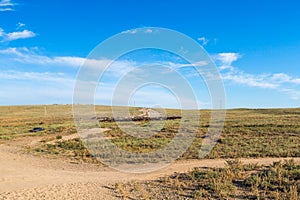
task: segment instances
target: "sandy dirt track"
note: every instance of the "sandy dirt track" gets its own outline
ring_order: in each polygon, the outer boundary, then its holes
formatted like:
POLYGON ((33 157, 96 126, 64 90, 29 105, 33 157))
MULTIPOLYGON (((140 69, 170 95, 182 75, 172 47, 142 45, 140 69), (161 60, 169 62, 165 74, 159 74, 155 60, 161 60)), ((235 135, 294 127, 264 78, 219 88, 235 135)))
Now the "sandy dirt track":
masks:
MULTIPOLYGON (((165 168, 152 173, 140 174, 131 174, 119 172, 110 168, 92 164, 74 164, 62 159, 52 159, 34 156, 24 153, 17 147, 0 144, 0 199, 119 199, 107 186, 118 182, 122 182, 132 180, 149 180, 153 179, 176 172, 184 172, 195 167, 223 167, 226 161, 219 159, 215 160, 198 160, 178 161, 165 168)), ((270 164, 275 161, 283 160, 289 158, 262 158, 258 159, 241 159, 243 163, 247 163, 270 164)), ((300 163, 300 158, 294 158, 296 162, 300 163)))

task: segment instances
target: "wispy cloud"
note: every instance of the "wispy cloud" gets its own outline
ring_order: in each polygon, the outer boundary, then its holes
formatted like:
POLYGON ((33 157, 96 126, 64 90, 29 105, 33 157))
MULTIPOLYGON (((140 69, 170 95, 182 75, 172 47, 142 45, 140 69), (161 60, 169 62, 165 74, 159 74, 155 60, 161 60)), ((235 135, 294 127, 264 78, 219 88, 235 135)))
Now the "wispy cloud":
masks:
POLYGON ((183 68, 195 67, 195 66, 199 67, 207 65, 207 62, 203 61, 198 61, 200 62, 189 64, 191 63, 166 62, 159 61, 150 63, 138 63, 133 61, 125 60, 119 60, 115 61, 103 58, 98 60, 94 59, 87 59, 82 57, 68 56, 59 56, 51 57, 43 55, 39 53, 37 48, 31 48, 31 49, 24 47, 18 47, 20 48, 13 47, 0 50, 0 55, 6 55, 6 60, 9 59, 21 63, 39 65, 47 65, 73 67, 77 68, 83 65, 87 67, 95 68, 104 67, 107 65, 111 64, 110 68, 106 71, 111 75, 120 76, 125 74, 134 68, 142 65, 145 66, 158 65, 158 66, 162 65, 170 68, 174 70, 179 70, 183 68))
MULTIPOLYGON (((23 94, 22 89, 26 92, 25 88, 32 88, 33 91, 37 91, 40 95, 35 97, 43 102, 49 102, 46 97, 50 98, 48 94, 43 93, 41 87, 45 87, 53 92, 57 89, 57 94, 53 94, 52 99, 60 99, 60 86, 64 86, 64 91, 72 96, 73 87, 72 86, 75 82, 75 73, 84 62, 87 67, 92 67, 96 69, 89 72, 98 72, 98 67, 105 66, 111 63, 111 64, 103 76, 100 80, 101 85, 99 93, 100 96, 99 103, 108 102, 113 93, 114 89, 120 78, 125 77, 131 81, 131 78, 135 78, 137 81, 142 80, 146 77, 152 77, 159 78, 159 80, 166 80, 166 75, 159 72, 154 72, 146 65, 153 66, 153 63, 143 63, 127 60, 119 60, 115 61, 104 59, 99 60, 87 59, 82 57, 64 56, 65 57, 60 56, 50 57, 42 54, 38 48, 8 48, 0 50, 0 61, 3 63, 11 63, 3 65, 9 66, 12 64, 15 66, 21 66, 20 71, 12 70, 8 70, 4 66, 0 73, 0 83, 6 87, 14 85, 14 89, 21 92, 19 96, 25 95, 27 100, 33 98, 27 94, 23 94), (39 72, 44 70, 51 71, 62 71, 66 73, 48 72, 39 72), (28 63, 31 71, 26 71, 25 67, 28 63), (72 67, 68 69, 63 67, 72 67), (156 73, 161 77, 157 77, 156 73)), ((167 106, 171 101, 161 93, 153 92, 148 91, 151 98, 147 98, 138 102, 141 105, 153 105, 150 103, 160 100, 167 106)), ((189 64, 181 64, 174 62, 157 63, 158 66, 169 67, 174 70, 178 70, 193 65, 189 64)), ((22 99, 16 94, 10 94, 11 97, 22 99)), ((207 64, 204 62, 194 63, 198 66, 207 64)), ((90 77, 83 77, 82 81, 90 80, 90 77)), ((182 85, 178 80, 175 84, 182 85)), ((88 72, 86 76, 91 76, 88 72)))
POLYGON ((242 85, 244 85, 252 87, 265 88, 274 89, 278 87, 279 85, 275 82, 269 80, 267 79, 271 78, 265 75, 254 75, 245 73, 241 71, 235 70, 230 72, 224 73, 222 75, 223 80, 225 80, 229 81, 242 85))
POLYGON ((4 36, 5 34, 4 30, 1 28, 0 29, 0 38, 4 36))
MULTIPOLYGON (((82 58, 84 57, 66 56, 58 56, 52 57, 46 56, 40 53, 38 48, 33 48, 31 49, 25 47, 21 48, 8 48, 0 50, 0 57, 2 53, 2 63, 10 60, 14 62, 18 62, 20 64, 30 64, 38 66, 44 65, 49 67, 53 67, 57 69, 64 69, 60 67, 70 67, 79 69, 80 66, 84 65, 93 69, 98 73, 99 68, 109 66, 109 67, 105 72, 106 78, 107 76, 110 82, 122 77, 129 72, 138 67, 156 64, 159 66, 169 67, 171 71, 175 70, 186 76, 191 75, 197 71, 191 69, 195 66, 204 66, 208 64, 204 61, 192 64, 186 63, 161 61, 156 63, 142 63, 126 60, 120 60, 114 61, 107 59, 101 59, 97 60, 82 58)), ((221 76, 224 81, 230 84, 257 88, 274 90, 288 95, 292 99, 300 99, 300 93, 299 89, 300 83, 300 78, 294 77, 290 75, 283 73, 251 74, 241 70, 233 66, 233 63, 242 57, 239 53, 232 53, 222 53, 212 56, 215 60, 220 70, 221 76)), ((40 74, 29 73, 22 76, 22 73, 18 74, 14 73, 18 77, 24 78, 28 77, 36 80, 41 79, 40 74)), ((200 68, 204 70, 203 72, 208 78, 210 71, 205 71, 205 66, 200 68)), ((7 73, 5 77, 13 77, 11 73, 7 73)), ((47 75, 43 75, 42 77, 49 80, 47 75)), ((147 70, 147 68, 140 68, 140 70, 147 70)), ((4 78, 3 73, 0 78, 4 78)))
POLYGON ((203 37, 198 37, 200 38, 196 39, 202 43, 202 46, 206 46, 208 44, 209 40, 207 38, 203 37))
POLYGON ((206 61, 200 61, 196 63, 184 63, 168 62, 163 62, 157 63, 168 67, 169 67, 173 69, 177 69, 189 67, 200 67, 204 66, 208 64, 206 61))
POLYGON ((0 50, 0 54, 4 54, 10 56, 10 59, 22 63, 34 64, 43 65, 48 65, 53 64, 71 66, 77 67, 83 64, 85 60, 85 58, 79 57, 65 56, 67 57, 50 57, 38 54, 34 49, 30 49, 25 47, 18 48, 13 47, 9 48, 0 50))
POLYGON ((300 91, 296 89, 292 89, 291 87, 300 86, 300 78, 295 78, 289 75, 284 73, 256 74, 250 74, 238 69, 231 64, 238 60, 242 56, 238 53, 221 53, 213 56, 213 57, 218 65, 222 75, 223 80, 228 81, 235 84, 265 89, 272 89, 282 93, 288 94, 292 99, 300 99, 300 91))
POLYGON ((30 64, 40 66, 51 66, 52 68, 71 67, 77 69, 82 66, 92 69, 95 73, 99 73, 99 69, 104 71, 105 67, 109 66, 110 67, 104 72, 111 77, 120 77, 139 65, 136 62, 132 61, 121 60, 113 61, 105 58, 97 60, 98 59, 87 59, 83 57, 69 56, 56 56, 52 57, 46 56, 40 53, 39 52, 38 48, 30 48, 22 47, 18 48, 12 47, 0 50, 0 56, 3 55, 6 62, 10 61, 12 62, 16 62, 20 64, 30 64))
POLYGON ((1 0, 0 3, 0 12, 11 11, 15 10, 13 8, 16 4, 11 2, 11 0, 1 0))
POLYGON ((73 84, 74 80, 73 78, 69 77, 65 74, 61 72, 56 73, 50 72, 27 72, 11 70, 7 70, 9 71, 0 71, 0 78, 2 81, 5 80, 16 80, 20 81, 20 80, 36 82, 53 82, 61 84, 73 84))
POLYGON ((39 72, 6 70, 6 71, 1 70, 0 73, 1 90, 0 93, 0 105, 6 105, 35 104, 68 103, 72 103, 72 95, 74 84, 74 78, 64 73, 58 72, 39 72))
POLYGON ((152 33, 153 31, 153 30, 149 28, 145 30, 145 33, 152 33))
MULTIPOLYGON (((106 59, 95 60, 91 59, 87 59, 82 57, 68 56, 59 56, 51 57, 39 54, 37 49, 33 48, 31 49, 24 47, 19 48, 8 48, 0 50, 0 55, 2 54, 7 55, 6 59, 12 59, 17 62, 24 63, 42 65, 54 65, 75 67, 79 67, 83 65, 91 67, 97 67, 110 64, 113 66, 114 70, 111 70, 111 72, 120 75, 124 74, 132 69, 141 65, 147 66, 147 64, 152 65, 156 64, 165 66, 175 70, 183 68, 187 68, 196 66, 201 67, 207 65, 207 62, 201 61, 197 63, 193 63, 165 62, 161 61, 149 63, 138 63, 133 61, 121 60, 114 61, 106 59)), ((300 78, 294 78, 284 73, 264 74, 250 74, 240 70, 231 64, 236 61, 241 57, 239 53, 220 53, 212 56, 215 60, 219 67, 224 80, 228 80, 240 84, 254 87, 267 88, 276 88, 283 84, 291 84, 300 85, 300 78)), ((0 33, 1 35, 1 28, 0 33)))
POLYGON ((295 100, 299 100, 300 98, 300 90, 297 90, 289 88, 283 88, 285 89, 281 89, 281 93, 282 92, 288 95, 291 99, 295 100))
POLYGON ((25 30, 21 31, 13 32, 6 34, 5 42, 6 41, 11 41, 20 39, 31 38, 36 36, 37 35, 33 32, 28 30, 25 30))
POLYGON ((300 78, 294 78, 286 74, 282 73, 276 73, 271 76, 271 80, 275 81, 279 83, 286 83, 299 84, 300 86, 300 78))
POLYGON ((127 30, 122 32, 124 34, 136 34, 137 32, 137 30, 135 29, 131 30, 127 30))
MULTIPOLYGON (((22 39, 31 38, 36 36, 36 33, 32 32, 34 31, 26 30, 18 31, 7 33, 1 28, 0 29, 0 38, 2 42, 7 42, 15 40, 22 39)), ((17 24, 17 28, 20 29, 20 28, 25 26, 25 24, 17 24)))
MULTIPOLYGON (((0 81, 2 85, 6 85, 0 93, 0 104, 7 104, 7 102, 14 104, 23 104, 46 103, 71 103, 74 84, 76 80, 75 78, 64 73, 58 72, 38 72, 7 70, 5 71, 0 71, 0 81), (8 84, 13 81, 14 84, 8 84)), ((177 108, 181 105, 177 101, 176 96, 169 92, 165 92, 165 89, 161 87, 154 87, 150 84, 135 93, 133 98, 138 106, 148 106, 159 105, 162 107, 177 108)), ((95 101, 99 104, 106 104, 110 105, 113 98, 114 105, 125 105, 124 103, 128 102, 128 94, 127 89, 118 90, 117 97, 114 97, 115 93, 115 89, 123 85, 116 82, 113 83, 105 82, 100 84, 95 93, 95 101), (127 95, 121 95, 120 92, 127 92, 127 95)), ((191 99, 183 95, 180 99, 182 105, 197 105, 201 107, 208 104, 200 101, 191 99)), ((183 83, 177 82, 178 86, 183 83)), ((197 106, 195 107, 186 107, 189 108, 198 108, 197 106)), ((83 96, 85 91, 84 90, 82 94, 83 96)))
POLYGON ((10 11, 14 11, 13 10, 12 8, 1 8, 0 6, 0 12, 10 11))
POLYGON ((15 5, 9 0, 1 0, 0 3, 0 7, 13 6, 15 5))
POLYGON ((156 31, 158 31, 154 29, 154 30, 150 28, 146 28, 148 29, 135 29, 127 30, 120 33, 125 34, 135 34, 139 32, 146 33, 150 34, 148 33, 152 33, 156 31))
POLYGON ((16 25, 17 29, 20 29, 25 27, 26 25, 24 23, 18 22, 16 25))
POLYGON ((221 65, 226 65, 230 66, 233 62, 237 61, 241 56, 239 53, 235 53, 229 52, 230 53, 226 52, 228 53, 220 53, 214 56, 213 56, 215 60, 219 61, 223 64, 221 65))

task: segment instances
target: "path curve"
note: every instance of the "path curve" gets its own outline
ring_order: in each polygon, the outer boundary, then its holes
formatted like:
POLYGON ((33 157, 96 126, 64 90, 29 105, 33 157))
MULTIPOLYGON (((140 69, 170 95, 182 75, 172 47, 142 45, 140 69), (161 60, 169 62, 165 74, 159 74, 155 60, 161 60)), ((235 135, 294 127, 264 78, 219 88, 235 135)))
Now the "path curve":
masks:
MULTIPOLYGON (((110 168, 92 164, 73 164, 61 159, 52 159, 35 156, 23 153, 17 147, 0 144, 0 199, 119 199, 113 195, 111 190, 105 187, 106 185, 121 182, 133 180, 151 180, 177 172, 184 172, 197 167, 223 167, 226 161, 222 159, 184 160, 178 161, 163 169, 151 173, 139 174, 131 174, 119 172, 110 168)), ((257 159, 240 159, 244 163, 257 163, 263 165, 267 165, 276 161, 289 159, 291 158, 259 158, 257 159)), ((300 158, 292 158, 298 163, 300 163, 300 158)))

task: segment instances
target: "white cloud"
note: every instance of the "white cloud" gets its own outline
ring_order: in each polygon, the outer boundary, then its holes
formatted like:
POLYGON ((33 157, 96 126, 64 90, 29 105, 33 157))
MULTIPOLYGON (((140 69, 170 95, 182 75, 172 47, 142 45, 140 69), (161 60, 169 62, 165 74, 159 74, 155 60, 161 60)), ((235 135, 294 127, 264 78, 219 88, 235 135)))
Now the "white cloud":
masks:
POLYGON ((1 8, 0 6, 0 12, 10 11, 14 11, 13 10, 12 8, 1 8))
POLYGON ((48 58, 50 57, 43 56, 43 57, 48 59, 48 63, 45 64, 58 64, 72 66, 79 66, 83 64, 85 62, 85 58, 79 57, 74 57, 70 56, 60 57, 48 58))
POLYGON ((26 26, 24 23, 19 22, 16 24, 17 28, 18 29, 22 28, 26 26))
POLYGON ((132 61, 123 60, 119 60, 115 61, 107 59, 102 59, 98 60, 94 59, 87 59, 82 57, 66 56, 62 56, 50 57, 39 54, 35 49, 29 49, 25 47, 20 48, 9 48, 0 50, 0 55, 2 54, 6 55, 6 60, 9 59, 22 63, 32 64, 39 65, 47 65, 73 67, 77 68, 83 65, 86 67, 97 69, 101 68, 102 69, 110 64, 111 64, 106 72, 113 76, 119 77, 125 74, 134 68, 138 67, 142 64, 143 65, 151 65, 156 64, 165 66, 175 70, 178 70, 182 68, 198 66, 197 67, 208 65, 206 61, 200 61, 192 64, 188 63, 184 64, 185 63, 168 62, 146 63, 139 63, 132 61))
POLYGON ((1 0, 0 3, 0 7, 10 6, 14 6, 14 4, 9 0, 1 0))
POLYGON ((285 93, 290 96, 291 99, 295 100, 299 100, 300 98, 300 90, 297 90, 289 88, 284 88, 286 89, 281 89, 281 92, 285 93))
POLYGON ((135 29, 127 30, 120 33, 125 34, 135 34, 139 32, 148 33, 152 33, 156 30, 150 29, 152 28, 149 28, 145 29, 135 29))
POLYGON ((54 82, 62 84, 72 84, 74 80, 71 78, 66 76, 66 74, 60 72, 56 73, 46 72, 24 72, 18 71, 11 70, 7 71, 0 71, 0 78, 2 81, 5 80, 20 80, 31 81, 36 82, 34 81, 45 82, 54 82))
POLYGON ((223 65, 218 68, 222 71, 225 70, 228 70, 233 71, 234 69, 232 66, 228 65, 223 65))
POLYGON ((296 79, 291 79, 290 82, 296 84, 300 84, 300 78, 294 78, 296 79))
MULTIPOLYGON (((225 80, 231 81, 239 84, 248 86, 252 87, 265 88, 273 89, 282 90, 281 88, 288 84, 300 85, 300 78, 292 78, 292 77, 288 75, 283 73, 267 74, 249 74, 235 68, 231 66, 229 66, 229 71, 226 72, 222 71, 222 78, 225 80)), ((221 66, 221 70, 223 66, 221 66)))
MULTIPOLYGON (((17 31, 9 33, 6 33, 1 27, 0 29, 0 38, 2 38, 2 40, 0 40, 0 41, 5 42, 7 42, 15 40, 22 39, 31 38, 37 36, 35 35, 37 34, 32 31, 27 30, 17 31)), ((20 28, 26 25, 21 23, 16 25, 20 28)))
POLYGON ((241 57, 239 53, 230 53, 226 52, 228 53, 220 53, 212 57, 217 61, 218 65, 219 63, 219 68, 221 71, 223 80, 227 80, 235 83, 252 87, 265 88, 270 88, 275 89, 278 85, 272 82, 268 81, 266 76, 264 75, 255 75, 244 73, 244 72, 237 69, 232 66, 232 63, 236 61, 241 57))
POLYGON ((215 56, 213 56, 215 60, 219 61, 223 64, 221 65, 229 66, 235 61, 236 61, 242 56, 238 53, 220 53, 215 56))
POLYGON ((13 8, 16 4, 13 3, 9 0, 1 0, 0 3, 0 12, 11 11, 15 10, 13 8))
POLYGON ((3 37, 5 33, 3 29, 1 27, 0 29, 0 37, 3 37))
MULTIPOLYGON (((96 60, 94 59, 86 59, 82 57, 68 56, 61 56, 49 57, 38 53, 38 49, 29 49, 24 47, 22 48, 9 48, 0 50, 0 57, 2 53, 2 57, 6 59, 4 61, 10 60, 21 63, 37 65, 44 65, 54 67, 73 67, 78 68, 84 64, 87 67, 91 67, 92 71, 98 73, 100 69, 102 70, 110 64, 109 68, 105 71, 107 79, 116 80, 132 70, 140 66, 144 66, 156 64, 161 66, 170 67, 171 70, 175 70, 185 75, 189 75, 192 72, 189 67, 198 66, 205 66, 207 63, 203 61, 198 63, 190 64, 171 62, 143 63, 138 63, 133 61, 121 60, 114 61, 107 59, 96 60)), ((237 68, 232 66, 232 63, 240 57, 238 53, 221 53, 214 57, 218 62, 221 76, 224 81, 229 83, 251 87, 266 89, 271 89, 289 95, 293 100, 299 97, 299 90, 295 89, 300 85, 300 78, 296 78, 284 73, 264 74, 252 74, 242 71, 237 68)), ((34 79, 39 80, 45 79, 49 80, 47 75, 35 74, 30 73, 24 75, 23 78, 34 79)), ((203 73, 208 77, 211 72, 203 70, 203 73)), ((8 73, 5 78, 14 76, 10 73, 8 73)), ((15 77, 22 75, 14 73, 15 77)), ((4 77, 3 73, 0 77, 0 79, 4 77)), ((141 70, 145 70, 142 67, 141 70)))
MULTIPOLYGON (((74 84, 76 80, 75 78, 60 72, 32 72, 9 70, 0 71, 0 77, 1 83, 4 89, 0 94, 0 104, 7 104, 7 102, 14 104, 20 104, 49 103, 71 103, 74 84)), ((158 92, 158 91, 147 90, 144 94, 137 99, 137 105, 148 105, 159 104, 164 107, 178 107, 175 101, 171 101, 168 95, 162 91, 158 92)), ((111 83, 109 82, 103 82, 97 89, 95 96, 97 104, 110 104, 113 97, 114 89, 118 86, 118 82, 111 83)), ((185 105, 196 105, 190 99, 183 96, 181 100, 185 102, 185 105)), ((203 102, 197 101, 198 105, 203 106, 203 102)))
POLYGON ((2 87, 0 93, 0 105, 13 105, 36 104, 67 103, 72 103, 72 96, 74 85, 74 79, 66 74, 58 72, 29 72, 9 70, 10 71, 0 71, 0 78, 2 87))
POLYGON ((287 83, 300 84, 300 78, 293 78, 290 76, 286 74, 282 73, 275 73, 277 74, 273 74, 271 77, 272 80, 279 83, 287 83))
POLYGON ((208 64, 206 61, 198 61, 200 62, 192 63, 183 63, 167 62, 158 63, 161 64, 165 65, 173 69, 177 69, 187 67, 200 67, 204 66, 208 64))
POLYGON ((50 57, 38 54, 34 50, 26 48, 27 47, 23 47, 21 48, 9 48, 0 50, 0 54, 5 54, 12 57, 11 59, 12 59, 21 63, 35 64, 44 65, 48 65, 52 64, 63 65, 78 67, 78 66, 82 65, 86 58, 68 56, 64 57, 50 57))
POLYGON ((25 47, 17 48, 11 47, 9 48, 0 50, 0 54, 14 55, 21 56, 23 55, 23 52, 29 52, 29 49, 25 47))
POLYGON ((241 57, 239 53, 221 53, 212 57, 216 60, 222 75, 223 80, 242 85, 259 88, 266 89, 272 89, 289 95, 291 99, 296 99, 300 98, 300 91, 294 89, 288 88, 294 85, 300 85, 300 78, 294 78, 284 73, 264 74, 252 74, 246 73, 232 66, 232 63, 236 61, 241 57))
POLYGON ((152 33, 154 31, 151 29, 147 29, 146 28, 145 33, 152 33))
POLYGON ((131 30, 127 30, 122 32, 124 34, 136 34, 137 32, 137 30, 135 29, 131 30))
POLYGON ((235 71, 237 72, 231 73, 226 73, 222 75, 223 80, 228 80, 239 84, 248 86, 253 87, 263 88, 274 89, 278 87, 278 84, 268 81, 268 77, 266 77, 262 75, 257 76, 249 74, 244 74, 246 73, 235 71))
POLYGON ((11 41, 19 39, 31 38, 36 36, 37 35, 33 32, 28 30, 23 30, 23 31, 8 33, 6 35, 5 41, 11 41))
POLYGON ((39 54, 35 49, 29 49, 25 47, 20 48, 9 48, 0 50, 0 55, 5 55, 5 59, 7 60, 9 59, 15 62, 27 64, 40 65, 55 67, 71 67, 78 68, 82 66, 92 69, 95 73, 99 73, 99 69, 104 70, 105 67, 110 66, 106 71, 110 76, 119 77, 131 70, 132 68, 137 66, 136 62, 126 61, 114 61, 107 59, 98 59, 100 60, 92 59, 87 59, 82 57, 68 56, 60 56, 50 57, 43 55, 39 54), (111 64, 111 66, 108 65, 111 64))
POLYGON ((208 39, 204 37, 200 37, 199 39, 198 37, 198 41, 202 42, 203 47, 204 46, 208 44, 209 40, 208 39))

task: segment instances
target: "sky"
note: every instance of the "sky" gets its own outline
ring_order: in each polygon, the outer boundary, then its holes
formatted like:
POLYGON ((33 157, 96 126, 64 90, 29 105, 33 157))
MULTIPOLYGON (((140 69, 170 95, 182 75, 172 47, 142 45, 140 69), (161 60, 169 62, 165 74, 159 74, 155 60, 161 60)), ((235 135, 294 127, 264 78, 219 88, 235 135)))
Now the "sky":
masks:
MULTIPOLYGON (((265 0, 239 1, 235 0, 185 1, 138 0, 120 1, 113 0, 107 1, 90 0, 82 1, 59 0, 0 0, 0 105, 57 104, 72 104, 74 88, 77 75, 80 69, 93 49, 108 38, 119 33, 135 33, 135 29, 149 27, 160 27, 174 30, 183 33, 201 45, 215 63, 223 81, 226 97, 226 108, 265 108, 300 107, 300 1, 285 0, 271 1, 265 0)), ((110 104, 111 97, 118 81, 129 71, 147 63, 166 66, 174 69, 188 80, 195 93, 197 103, 200 108, 212 108, 210 92, 201 77, 191 78, 192 68, 182 67, 182 61, 176 55, 156 50, 142 50, 122 57, 115 61, 102 81, 104 87, 96 91, 95 98, 95 104, 110 104)), ((138 106, 178 107, 178 100, 167 87, 156 85, 152 85, 139 88, 127 104, 138 106)))

